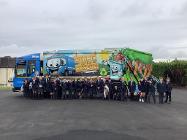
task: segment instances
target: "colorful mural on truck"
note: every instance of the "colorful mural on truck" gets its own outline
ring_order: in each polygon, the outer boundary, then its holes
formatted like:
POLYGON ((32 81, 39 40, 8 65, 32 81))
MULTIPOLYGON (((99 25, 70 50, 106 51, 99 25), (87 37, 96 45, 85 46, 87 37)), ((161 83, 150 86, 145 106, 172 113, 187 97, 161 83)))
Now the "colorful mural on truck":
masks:
POLYGON ((114 49, 116 48, 110 48, 112 49, 96 50, 61 50, 57 51, 45 52, 43 54, 44 59, 43 63, 44 67, 44 74, 48 73, 49 74, 55 74, 68 76, 69 75, 74 75, 78 76, 87 75, 91 76, 95 75, 99 76, 105 76, 109 75, 113 79, 118 79, 123 77, 126 81, 129 81, 131 77, 132 78, 136 81, 140 81, 139 80, 144 77, 148 77, 151 75, 152 67, 152 61, 153 59, 151 54, 142 52, 135 50, 127 48, 126 49, 120 48, 114 49))
POLYGON ((127 70, 125 76, 124 74, 124 78, 128 79, 126 80, 129 81, 131 77, 136 81, 138 81, 142 78, 149 77, 151 75, 152 69, 152 63, 153 59, 152 54, 139 51, 127 48, 122 50, 122 54, 126 57, 126 64, 128 69, 127 70))
POLYGON ((59 75, 66 76, 73 75, 71 76, 77 75, 75 76, 82 75, 98 75, 98 72, 99 66, 97 62, 97 60, 96 51, 92 50, 59 50, 57 51, 45 52, 43 53, 44 61, 43 63, 44 67, 44 74, 48 73, 49 74, 54 75, 58 74, 59 75))

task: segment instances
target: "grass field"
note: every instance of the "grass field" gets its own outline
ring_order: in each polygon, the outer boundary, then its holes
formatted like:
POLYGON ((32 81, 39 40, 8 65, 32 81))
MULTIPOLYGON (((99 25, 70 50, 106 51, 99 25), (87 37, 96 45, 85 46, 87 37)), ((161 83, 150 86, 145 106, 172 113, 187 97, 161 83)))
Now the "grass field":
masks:
POLYGON ((0 90, 2 91, 3 90, 8 90, 6 91, 11 90, 12 90, 12 87, 10 87, 0 86, 0 90))

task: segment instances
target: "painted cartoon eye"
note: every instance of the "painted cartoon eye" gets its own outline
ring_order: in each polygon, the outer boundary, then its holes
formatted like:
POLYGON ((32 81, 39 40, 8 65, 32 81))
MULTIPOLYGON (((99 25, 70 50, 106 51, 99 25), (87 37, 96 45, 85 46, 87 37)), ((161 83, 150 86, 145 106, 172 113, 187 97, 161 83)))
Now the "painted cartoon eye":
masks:
POLYGON ((50 67, 54 66, 52 65, 52 61, 50 60, 48 60, 46 65, 49 67, 50 67))
POLYGON ((58 67, 60 64, 60 60, 58 59, 53 59, 53 63, 52 61, 53 67, 58 67))
POLYGON ((61 65, 66 65, 66 60, 65 59, 61 59, 60 61, 61 65))

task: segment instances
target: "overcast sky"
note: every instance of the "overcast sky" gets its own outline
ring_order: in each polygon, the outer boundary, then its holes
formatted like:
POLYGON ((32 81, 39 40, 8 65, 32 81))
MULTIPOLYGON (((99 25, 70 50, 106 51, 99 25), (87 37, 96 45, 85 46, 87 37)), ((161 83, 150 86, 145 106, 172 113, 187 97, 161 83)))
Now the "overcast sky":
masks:
POLYGON ((5 56, 9 55, 14 56, 21 56, 21 55, 50 50, 69 49, 89 49, 119 47, 128 47, 144 51, 151 52, 155 58, 166 58, 187 57, 187 0, 0 0, 0 56, 5 56))

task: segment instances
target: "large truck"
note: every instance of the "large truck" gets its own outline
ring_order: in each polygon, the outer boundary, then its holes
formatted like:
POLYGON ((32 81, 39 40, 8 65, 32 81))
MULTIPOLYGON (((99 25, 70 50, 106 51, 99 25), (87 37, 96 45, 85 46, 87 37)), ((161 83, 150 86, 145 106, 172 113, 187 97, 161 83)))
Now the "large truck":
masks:
POLYGON ((32 54, 16 58, 15 75, 13 79, 13 91, 20 89, 22 85, 25 78, 30 79, 35 76, 43 75, 48 74, 52 76, 59 75, 63 77, 92 76, 100 76, 104 77, 109 75, 112 80, 118 80, 122 77, 127 82, 132 78, 136 83, 142 78, 151 76, 152 67, 152 63, 153 59, 152 54, 128 48, 107 48, 102 50, 69 50, 47 51, 42 53, 32 54))

